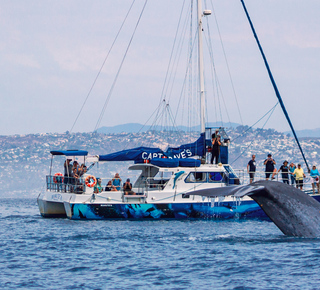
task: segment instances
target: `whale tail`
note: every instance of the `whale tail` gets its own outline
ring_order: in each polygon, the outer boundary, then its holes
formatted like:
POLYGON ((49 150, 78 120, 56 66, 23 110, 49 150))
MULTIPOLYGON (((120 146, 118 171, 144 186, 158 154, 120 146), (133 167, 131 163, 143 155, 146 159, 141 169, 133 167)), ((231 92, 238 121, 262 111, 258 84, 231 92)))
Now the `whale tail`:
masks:
POLYGON ((197 195, 210 197, 225 196, 230 196, 230 195, 238 197, 249 196, 253 199, 284 234, 289 236, 313 238, 320 237, 320 203, 302 191, 286 184, 278 182, 264 181, 260 181, 247 185, 225 187, 214 189, 205 189, 192 192, 192 195, 197 195))

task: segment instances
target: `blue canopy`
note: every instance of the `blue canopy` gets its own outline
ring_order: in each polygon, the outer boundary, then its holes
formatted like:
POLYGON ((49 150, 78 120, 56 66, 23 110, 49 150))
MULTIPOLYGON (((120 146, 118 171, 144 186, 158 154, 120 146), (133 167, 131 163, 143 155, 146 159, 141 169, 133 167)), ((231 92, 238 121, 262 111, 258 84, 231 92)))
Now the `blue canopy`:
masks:
POLYGON ((57 155, 74 156, 86 156, 88 155, 88 151, 80 150, 59 150, 55 151, 51 151, 49 152, 53 155, 57 155))
POLYGON ((182 145, 179 147, 173 148, 169 147, 167 151, 165 152, 158 148, 140 147, 121 151, 105 155, 99 155, 99 161, 129 161, 133 160, 137 163, 143 162, 145 160, 151 160, 157 158, 161 158, 166 157, 170 159, 181 158, 185 159, 196 155, 200 156, 204 155, 205 143, 204 137, 204 133, 202 133, 199 139, 193 143, 182 145))

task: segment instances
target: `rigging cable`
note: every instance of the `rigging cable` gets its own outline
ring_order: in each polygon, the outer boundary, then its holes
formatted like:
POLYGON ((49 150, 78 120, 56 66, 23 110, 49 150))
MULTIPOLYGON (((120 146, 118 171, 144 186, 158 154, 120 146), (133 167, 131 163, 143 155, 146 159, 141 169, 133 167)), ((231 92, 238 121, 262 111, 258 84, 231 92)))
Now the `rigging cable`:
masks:
MULTIPOLYGON (((278 101, 275 106, 270 110, 261 118, 253 125, 244 132, 246 132, 256 124, 270 112, 271 112, 266 121, 263 125, 262 128, 263 129, 265 125, 266 125, 274 111, 276 107, 279 103, 278 101)), ((243 151, 235 160, 230 163, 230 165, 231 165, 237 161, 247 150, 252 144, 255 140, 254 138, 251 142, 243 151)), ((239 137, 238 135, 238 137, 233 140, 235 140, 239 137)))
POLYGON ((89 91, 81 108, 70 130, 71 133, 77 121, 80 116, 83 109, 96 83, 97 79, 98 79, 105 64, 114 45, 122 29, 131 10, 135 1, 136 0, 133 0, 133 1, 122 23, 111 46, 100 68, 89 91))
POLYGON ((241 133, 241 134, 231 141, 233 141, 233 142, 239 138, 243 136, 258 123, 268 114, 272 111, 274 111, 274 110, 279 103, 278 101, 275 105, 257 121, 246 130, 241 133))
MULTIPOLYGON (((230 70, 228 61, 226 55, 222 38, 220 31, 220 30, 215 12, 215 9, 212 9, 214 17, 216 23, 217 29, 219 36, 221 45, 225 60, 231 84, 231 85, 234 95, 236 102, 237 107, 241 122, 242 126, 243 125, 243 121, 239 105, 237 96, 234 85, 230 70)), ((213 3, 212 0, 210 0, 211 2, 212 7, 213 7, 213 3)))
POLYGON ((106 100, 102 109, 98 120, 95 127, 94 132, 95 133, 102 120, 102 118, 105 112, 107 105, 109 101, 119 75, 123 65, 128 52, 132 42, 138 26, 140 22, 141 18, 146 6, 148 0, 145 0, 143 7, 138 19, 132 35, 129 42, 127 47, 125 53, 118 70, 116 75, 109 92, 106 100))
MULTIPOLYGON (((158 108, 160 109, 161 104, 164 98, 165 97, 163 97, 166 86, 168 76, 171 64, 171 62, 173 57, 174 49, 176 44, 178 31, 179 31, 180 24, 184 8, 184 5, 185 1, 183 1, 182 9, 181 10, 179 19, 175 35, 173 46, 172 48, 170 57, 166 72, 165 79, 162 90, 160 97, 159 104, 158 108)), ((158 116, 158 111, 155 118, 156 120, 158 116)))

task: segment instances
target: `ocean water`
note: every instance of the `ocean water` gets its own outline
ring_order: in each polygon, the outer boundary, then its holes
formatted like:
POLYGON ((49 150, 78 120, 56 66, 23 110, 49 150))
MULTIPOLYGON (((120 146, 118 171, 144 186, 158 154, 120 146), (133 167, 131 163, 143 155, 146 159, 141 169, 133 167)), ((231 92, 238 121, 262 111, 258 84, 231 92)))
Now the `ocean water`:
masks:
POLYGON ((229 220, 157 221, 73 221, 66 219, 45 219, 40 217, 35 198, 1 198, 0 206, 0 289, 7 289, 285 289, 320 289, 319 271, 320 263, 320 239, 306 239, 286 237, 270 221, 250 220, 229 220))

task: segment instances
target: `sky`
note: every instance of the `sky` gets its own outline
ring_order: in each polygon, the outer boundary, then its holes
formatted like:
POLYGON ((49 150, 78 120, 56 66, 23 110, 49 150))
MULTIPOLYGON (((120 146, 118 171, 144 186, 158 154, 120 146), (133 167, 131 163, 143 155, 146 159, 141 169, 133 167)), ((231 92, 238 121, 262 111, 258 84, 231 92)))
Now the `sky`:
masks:
MULTIPOLYGON (((141 0, 136 0, 119 36, 75 125, 75 121, 105 58, 133 1, 85 0, 27 0, 0 0, 0 101, 0 135, 64 132, 71 130, 75 132, 91 132, 98 126, 111 126, 127 123, 146 123, 163 97, 163 89, 181 10, 190 6, 189 1, 148 0, 116 82, 112 90, 112 85, 145 2, 141 0), (109 100, 100 123, 98 122, 101 111, 107 99, 109 100)), ((297 130, 319 128, 320 88, 320 0, 299 1, 295 0, 267 1, 245 0, 246 5, 293 124, 297 130)), ((210 30, 216 71, 224 100, 214 97, 214 89, 206 88, 208 121, 222 120, 252 125, 276 104, 277 100, 242 7, 240 0, 207 0, 203 8, 213 10, 214 14, 207 17, 214 28, 210 30), (225 60, 225 52, 236 97, 233 92, 225 60), (216 23, 218 23, 224 50, 223 52, 216 23)), ((185 72, 182 65, 176 68, 176 80, 181 89, 172 90, 166 97, 174 113, 178 104, 185 72)), ((278 105, 265 126, 282 131, 290 130, 278 105)), ((183 115, 193 105, 181 105, 183 115)), ((265 125, 263 120, 257 127, 265 125)), ((206 69, 206 73, 210 74, 210 69, 206 69)))

